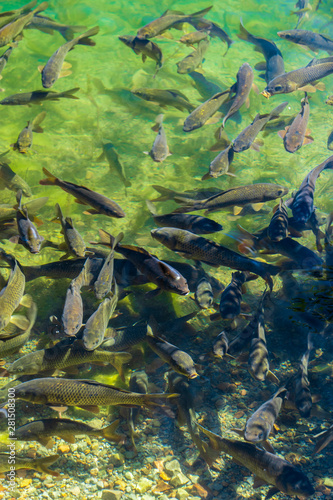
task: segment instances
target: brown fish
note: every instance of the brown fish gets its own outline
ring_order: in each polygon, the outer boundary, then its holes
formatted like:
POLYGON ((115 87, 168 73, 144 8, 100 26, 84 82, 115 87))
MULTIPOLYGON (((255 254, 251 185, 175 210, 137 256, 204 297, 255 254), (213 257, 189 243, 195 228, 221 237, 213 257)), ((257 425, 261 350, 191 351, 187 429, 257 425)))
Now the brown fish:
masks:
POLYGON ((239 69, 236 78, 236 82, 230 89, 230 93, 235 93, 232 103, 227 113, 224 118, 221 127, 221 131, 225 126, 225 124, 228 119, 239 110, 242 105, 244 104, 248 97, 252 86, 254 77, 252 68, 248 63, 244 63, 239 69))
POLYGON ((290 153, 294 153, 300 149, 302 145, 305 145, 313 142, 313 138, 309 134, 311 133, 307 128, 310 112, 310 108, 307 93, 305 93, 305 97, 301 100, 301 110, 290 125, 284 131, 280 131, 279 135, 283 140, 284 146, 286 151, 290 153))

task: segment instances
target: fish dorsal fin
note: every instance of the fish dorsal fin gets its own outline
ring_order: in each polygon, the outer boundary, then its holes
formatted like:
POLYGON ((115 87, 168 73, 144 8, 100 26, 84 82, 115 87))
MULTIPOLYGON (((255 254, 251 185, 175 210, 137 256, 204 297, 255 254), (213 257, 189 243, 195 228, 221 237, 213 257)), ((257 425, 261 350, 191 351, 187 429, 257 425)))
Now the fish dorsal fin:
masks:
POLYGON ((171 9, 167 9, 160 17, 164 17, 168 15, 178 15, 182 16, 185 15, 184 12, 176 10, 171 9))
POLYGON ((179 277, 179 273, 173 268, 164 262, 163 261, 159 261, 158 264, 164 274, 176 279, 179 277))
POLYGON ((187 101, 189 102, 189 99, 182 93, 178 90, 176 89, 168 89, 168 93, 169 92, 174 95, 174 96, 179 97, 179 96, 183 98, 187 101))
POLYGON ((115 386, 98 382, 90 379, 78 379, 74 381, 78 383, 78 384, 83 383, 97 386, 101 386, 116 390, 118 392, 129 393, 132 391, 128 391, 124 389, 121 389, 115 386))
POLYGON ((148 251, 141 247, 133 245, 121 245, 121 249, 122 248, 134 251, 138 253, 144 254, 150 257, 152 257, 152 256, 148 251))

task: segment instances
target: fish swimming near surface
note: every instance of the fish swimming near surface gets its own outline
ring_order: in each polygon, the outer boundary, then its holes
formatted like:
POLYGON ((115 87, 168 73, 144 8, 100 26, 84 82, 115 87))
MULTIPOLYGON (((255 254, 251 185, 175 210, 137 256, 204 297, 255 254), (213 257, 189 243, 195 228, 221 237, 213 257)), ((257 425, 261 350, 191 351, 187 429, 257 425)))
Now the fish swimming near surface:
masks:
POLYGON ((21 131, 15 144, 12 145, 14 150, 16 150, 22 153, 26 153, 31 148, 33 140, 33 132, 39 133, 43 133, 43 129, 44 128, 40 127, 40 123, 45 119, 46 114, 45 110, 36 116, 33 120, 29 121, 26 127, 21 131))
MULTIPOLYGON (((2 185, 16 193, 20 188, 24 196, 30 197, 32 193, 30 187, 25 180, 13 171, 8 164, 4 162, 0 162, 0 186, 2 190, 2 185)), ((43 199, 47 201, 46 197, 43 199)), ((38 199, 42 201, 42 198, 38 199)), ((29 208, 30 212, 32 210, 29 208)), ((38 200, 33 200, 36 201, 38 200)))
POLYGON ((307 93, 305 93, 305 97, 301 100, 301 110, 290 125, 283 130, 278 133, 283 140, 284 146, 286 151, 290 153, 294 153, 299 150, 302 146, 313 142, 313 139, 310 135, 311 131, 307 129, 308 122, 310 113, 310 108, 307 93))
POLYGON ((111 217, 120 218, 125 217, 125 213, 117 203, 103 195, 100 194, 85 187, 66 181, 61 180, 48 171, 47 169, 43 167, 43 171, 47 178, 39 181, 40 185, 54 185, 59 187, 70 194, 74 196, 77 202, 84 205, 90 205, 92 208, 86 211, 90 214, 103 214, 111 217))
POLYGON ((86 254, 86 246, 84 241, 82 237, 78 231, 74 227, 73 223, 72 218, 68 217, 65 218, 62 212, 60 205, 57 203, 55 207, 57 215, 56 220, 60 220, 59 221, 62 227, 61 233, 63 234, 65 241, 65 247, 66 253, 62 256, 60 260, 64 260, 66 258, 70 256, 79 257, 84 257, 86 254))
POLYGON ((41 4, 31 11, 26 13, 23 13, 13 20, 7 24, 0 28, 0 47, 4 46, 12 42, 17 40, 20 36, 25 26, 33 17, 37 13, 47 9, 48 3, 43 1, 41 4))
POLYGON ((149 101, 154 102, 158 104, 163 108, 167 106, 171 106, 181 111, 186 110, 191 113, 195 108, 184 94, 177 90, 169 89, 160 89, 140 88, 131 91, 134 95, 142 99, 149 101))
POLYGON ((192 113, 186 118, 184 122, 183 129, 186 133, 197 129, 203 126, 220 108, 223 103, 227 98, 228 91, 222 91, 224 92, 219 92, 208 98, 208 100, 192 111, 192 113))
POLYGON ((161 114, 156 117, 155 124, 151 129, 158 132, 152 147, 150 151, 145 153, 150 155, 152 159, 156 162, 160 162, 164 161, 167 157, 171 155, 167 142, 167 137, 163 125, 163 120, 164 116, 165 115, 161 114))
POLYGON ((147 57, 151 58, 152 60, 156 61, 156 67, 155 76, 162 67, 164 61, 162 52, 158 45, 150 40, 140 38, 136 36, 123 35, 118 37, 124 44, 132 49, 137 55, 141 55, 143 63, 146 61, 147 57))
POLYGON ((37 0, 32 0, 32 1, 25 5, 20 8, 11 10, 9 11, 1 12, 0 21, 0 27, 2 27, 10 23, 16 19, 17 19, 22 15, 28 13, 36 6, 37 0))
POLYGON ((197 48, 187 56, 183 59, 177 63, 177 73, 182 74, 187 74, 192 72, 196 70, 196 68, 202 64, 205 54, 209 46, 209 41, 206 39, 202 39, 198 44, 197 48))
POLYGON ((112 173, 115 171, 123 183, 125 187, 129 187, 132 185, 130 180, 127 177, 123 166, 119 159, 118 155, 112 143, 103 144, 103 150, 102 154, 98 157, 97 161, 100 161, 105 158, 108 161, 110 169, 112 173))
POLYGON ((35 226, 29 218, 28 213, 26 207, 22 206, 22 192, 20 189, 17 193, 18 210, 17 208, 16 218, 19 236, 10 238, 10 242, 21 244, 33 254, 39 253, 44 237, 39 234, 35 226))
POLYGON ((62 92, 58 92, 46 90, 40 90, 24 93, 20 93, 9 96, 0 101, 0 105, 25 105, 29 106, 33 104, 37 104, 38 105, 45 101, 49 100, 53 101, 57 101, 61 98, 75 99, 79 99, 77 96, 73 95, 81 89, 77 87, 62 92))
POLYGON ((278 36, 281 38, 294 43, 307 47, 316 52, 319 50, 323 50, 328 52, 329 54, 333 54, 333 40, 323 34, 313 32, 308 30, 295 29, 293 30, 286 30, 277 32, 278 36))
POLYGON ((88 27, 80 25, 72 26, 74 25, 67 25, 59 23, 44 15, 35 14, 29 22, 30 23, 26 24, 24 29, 37 29, 45 33, 53 35, 54 31, 58 31, 64 38, 64 39, 68 41, 73 39, 75 33, 84 31, 88 27))

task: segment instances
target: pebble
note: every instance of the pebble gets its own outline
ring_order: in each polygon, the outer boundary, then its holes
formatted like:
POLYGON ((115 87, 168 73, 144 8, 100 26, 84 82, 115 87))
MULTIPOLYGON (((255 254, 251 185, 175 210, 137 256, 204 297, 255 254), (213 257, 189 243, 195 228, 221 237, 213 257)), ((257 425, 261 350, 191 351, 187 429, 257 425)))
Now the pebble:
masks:
POLYGON ((132 481, 134 478, 133 474, 129 471, 126 471, 124 475, 124 476, 127 480, 132 481))
POLYGON ((153 481, 150 480, 144 477, 140 478, 135 487, 135 491, 139 493, 144 493, 150 489, 151 489, 153 485, 153 481))
POLYGON ((326 486, 331 487, 333 487, 333 478, 324 478, 323 484, 326 486))
POLYGON ((110 457, 110 461, 115 467, 119 467, 125 463, 125 458, 123 454, 121 453, 115 453, 110 457))
POLYGON ((181 472, 181 467, 179 463, 176 459, 174 459, 166 463, 165 464, 165 470, 169 472, 172 476, 173 475, 177 472, 181 472))
POLYGON ((170 484, 175 487, 177 488, 177 487, 185 485, 190 480, 181 472, 176 472, 175 474, 174 472, 172 479, 170 480, 170 484))
POLYGON ((102 493, 102 500, 120 500, 123 496, 123 492, 119 490, 103 490, 102 493))
POLYGON ((177 490, 176 497, 179 500, 184 500, 188 498, 189 497, 189 493, 183 488, 181 488, 177 490))

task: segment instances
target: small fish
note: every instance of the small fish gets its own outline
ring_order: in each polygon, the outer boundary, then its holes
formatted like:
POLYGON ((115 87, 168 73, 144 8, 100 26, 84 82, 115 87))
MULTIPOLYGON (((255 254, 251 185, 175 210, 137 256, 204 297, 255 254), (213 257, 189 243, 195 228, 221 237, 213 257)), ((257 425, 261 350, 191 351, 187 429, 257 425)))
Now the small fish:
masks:
POLYGON ((206 19, 202 18, 194 18, 188 22, 197 30, 204 30, 209 31, 209 36, 215 38, 215 36, 227 44, 227 49, 225 55, 233 42, 229 36, 218 24, 206 19))
POLYGON ((312 454, 318 453, 322 451, 333 439, 333 425, 331 425, 328 429, 314 436, 318 440, 316 444, 315 448, 312 454))
POLYGON ((74 49, 75 45, 80 44, 93 46, 96 42, 91 41, 89 37, 94 36, 99 32, 99 27, 97 26, 92 28, 86 32, 69 41, 63 45, 53 54, 44 67, 38 67, 41 71, 42 79, 42 86, 47 89, 52 87, 59 77, 64 76, 71 74, 66 65, 63 70, 64 62, 66 56, 69 51, 74 49))
POLYGON ((0 57, 0 79, 2 79, 2 72, 4 69, 7 63, 12 52, 14 47, 9 47, 0 57))
POLYGON ((288 215, 287 210, 281 197, 279 205, 274 213, 272 218, 268 227, 267 234, 270 239, 274 242, 280 241, 288 236, 288 215))
POLYGON ((202 64, 204 56, 209 46, 209 41, 206 39, 199 41, 197 48, 182 60, 177 63, 177 73, 182 74, 187 74, 195 71, 198 66, 202 64))
POLYGON ((202 10, 186 16, 187 15, 172 12, 167 10, 161 17, 152 21, 143 27, 139 29, 137 33, 137 37, 143 39, 147 39, 152 38, 162 33, 177 24, 188 22, 191 22, 193 19, 200 18, 206 14, 211 10, 212 6, 211 6, 202 10))
POLYGON ((160 89, 140 88, 135 90, 131 91, 134 95, 140 98, 145 100, 154 102, 158 104, 163 108, 167 106, 171 106, 181 111, 187 110, 188 112, 192 112, 195 108, 184 94, 177 90, 169 89, 160 89))
POLYGON ((16 217, 19 236, 11 238, 12 242, 21 244, 33 254, 39 253, 44 237, 39 234, 35 226, 29 218, 28 213, 26 207, 22 206, 22 192, 20 189, 17 193, 17 197, 18 207, 16 217))
POLYGON ((213 306, 214 298, 214 294, 212 286, 208 278, 205 276, 199 280, 197 284, 195 292, 194 299, 198 306, 202 309, 207 309, 213 306))
POLYGON ((255 45, 257 50, 259 50, 264 56, 266 61, 264 65, 260 63, 254 67, 257 69, 265 67, 265 71, 264 75, 260 75, 260 77, 264 78, 267 84, 275 77, 285 73, 284 67, 284 63, 282 55, 280 51, 274 42, 265 38, 257 37, 249 33, 244 27, 241 20, 240 25, 240 34, 237 35, 239 38, 255 45))
POLYGON ((122 238, 122 233, 120 233, 114 240, 109 254, 106 258, 102 267, 94 284, 94 291, 95 297, 99 300, 101 300, 111 291, 114 272, 114 257, 115 247, 122 238))
POLYGON ((226 100, 228 91, 219 92, 212 96, 206 101, 198 107, 192 111, 192 113, 186 118, 184 122, 183 129, 186 133, 197 129, 203 126, 219 109, 225 100, 226 100))
POLYGON ((192 379, 196 378, 198 375, 196 371, 194 362, 190 355, 180 349, 176 346, 164 340, 153 333, 152 328, 148 325, 146 341, 153 351, 176 372, 187 377, 187 378, 192 379))
POLYGON ((300 149, 304 145, 313 142, 313 138, 309 134, 311 133, 307 128, 310 112, 310 108, 307 93, 305 93, 305 97, 301 100, 301 110, 290 125, 284 131, 280 131, 279 135, 283 140, 284 146, 286 151, 290 153, 294 153, 300 149))
POLYGON ((66 91, 60 92, 51 91, 47 90, 40 90, 31 92, 15 94, 11 95, 0 101, 0 105, 24 105, 39 104, 46 100, 57 101, 61 98, 76 99, 80 99, 73 95, 81 89, 77 87, 66 91))
POLYGON ((264 91, 260 92, 264 97, 268 98, 273 95, 277 94, 293 92, 297 90, 302 90, 306 91, 309 90, 309 84, 310 84, 327 76, 333 72, 333 60, 327 58, 322 60, 317 60, 314 64, 311 60, 311 63, 305 67, 300 68, 278 76, 269 82, 264 91))
POLYGON ((158 226, 163 227, 174 227, 182 229, 188 230, 196 234, 208 234, 220 231, 223 229, 222 225, 208 218, 196 215, 184 214, 177 214, 171 213, 169 214, 157 215, 155 207, 152 202, 147 200, 146 202, 149 210, 153 217, 154 221, 158 226))
POLYGON ((31 148, 33 140, 33 132, 39 133, 43 133, 43 129, 44 128, 40 127, 40 123, 45 119, 46 113, 45 111, 38 114, 32 121, 28 121, 27 126, 21 131, 15 144, 12 145, 14 150, 18 150, 21 153, 26 153, 31 148))
POLYGON ((170 394, 166 393, 158 394, 140 394, 120 389, 114 386, 100 383, 93 380, 54 378, 40 378, 31 380, 17 385, 15 389, 15 398, 37 404, 43 404, 49 406, 78 406, 82 408, 97 411, 99 406, 119 405, 124 406, 159 406, 164 404, 166 399, 172 401, 178 398, 178 394, 170 394))
POLYGON ((47 178, 39 181, 40 185, 54 185, 59 187, 70 194, 74 196, 77 202, 84 205, 89 205, 93 208, 86 211, 90 214, 103 214, 112 217, 120 218, 125 217, 125 214, 119 205, 105 196, 100 194, 85 187, 66 181, 64 181, 56 177, 43 167, 43 171, 47 178))
MULTIPOLYGON (((145 371, 141 370, 142 371, 132 371, 129 383, 129 389, 134 392, 144 394, 148 394, 148 377, 145 371)), ((134 438, 136 434, 134 429, 135 421, 137 417, 139 412, 139 408, 130 408, 128 411, 128 425, 130 432, 131 439, 133 447, 136 451, 136 447, 134 438)))
POLYGON ((56 436, 73 445, 76 441, 75 436, 87 436, 103 438, 110 442, 121 443, 124 441, 124 436, 115 433, 116 430, 119 424, 119 420, 114 421, 109 425, 100 429, 93 427, 83 422, 64 418, 47 418, 49 419, 36 420, 26 423, 26 424, 16 428, 15 437, 18 441, 36 441, 49 448, 53 443, 52 437, 56 436))
POLYGON ((198 43, 203 40, 206 40, 209 34, 209 30, 206 30, 202 29, 204 30, 199 30, 185 34, 180 38, 179 42, 189 46, 193 46, 193 44, 198 43))
POLYGON ((307 12, 311 10, 311 8, 309 5, 309 0, 298 0, 295 6, 298 10, 291 13, 292 14, 294 14, 298 16, 298 20, 295 28, 296 30, 303 19, 307 14, 307 12))
POLYGON ((240 186, 223 191, 205 199, 198 200, 183 200, 189 204, 180 207, 173 212, 176 213, 184 213, 199 210, 206 210, 207 213, 220 210, 227 207, 234 206, 240 207, 249 203, 254 204, 261 204, 281 197, 288 193, 288 189, 280 185, 268 183, 260 183, 243 186, 240 186))
POLYGON ((252 68, 248 63, 244 63, 239 69, 236 76, 236 82, 230 89, 230 94, 235 93, 232 103, 229 109, 222 122, 221 129, 225 128, 226 121, 234 114, 238 111, 248 98, 250 91, 252 87, 254 77, 252 68))
POLYGON ((162 114, 157 116, 155 121, 156 125, 151 129, 158 132, 151 149, 148 153, 155 162, 160 162, 164 161, 167 157, 171 155, 167 142, 166 134, 163 125, 163 119, 164 115, 162 114))
POLYGON ((232 273, 232 279, 230 283, 224 290, 221 295, 219 308, 220 314, 223 319, 233 319, 239 315, 241 311, 241 303, 244 283, 247 282, 248 274, 243 272, 232 273))
POLYGON ((308 341, 307 350, 302 357, 300 363, 299 369, 297 373, 292 377, 287 386, 291 385, 295 404, 300 414, 304 418, 310 417, 312 406, 312 399, 310 389, 310 383, 308 379, 308 367, 310 355, 313 348, 313 344, 312 342, 310 332, 308 335, 308 341))
MULTIPOLYGON (((10 168, 8 164, 4 162, 0 162, 0 185, 2 184, 9 189, 16 192, 21 189, 24 196, 31 197, 32 193, 30 188, 26 181, 23 179, 10 168)), ((38 200, 33 200, 36 201, 38 200)))
POLYGON ((328 52, 329 54, 333 54, 333 40, 325 35, 306 30, 296 29, 292 30, 288 30, 282 31, 277 32, 279 37, 288 41, 307 47, 316 52, 319 50, 323 50, 328 52))
MULTIPOLYGON (((83 304, 81 294, 81 289, 84 283, 84 279, 82 277, 84 274, 84 267, 83 269, 78 277, 73 279, 70 284, 67 290, 66 295, 61 321, 64 333, 69 336, 74 336, 81 329, 83 320, 83 304)), ((89 260, 88 258, 85 265, 86 265, 89 260)))
POLYGON ((87 29, 87 27, 81 25, 75 26, 65 25, 57 22, 53 20, 46 16, 35 14, 32 18, 30 22, 26 25, 24 29, 37 29, 43 32, 49 34, 53 34, 56 30, 63 36, 65 40, 69 41, 73 39, 76 32, 81 32, 87 29))
POLYGON ((196 71, 194 71, 187 74, 192 78, 194 87, 195 87, 201 96, 205 101, 209 99, 218 93, 222 91, 221 87, 210 81, 206 79, 204 75, 196 71))
POLYGON ((112 143, 103 144, 103 152, 97 160, 100 161, 105 158, 109 162, 109 167, 112 173, 115 171, 125 186, 125 187, 129 187, 132 185, 130 181, 126 176, 124 168, 120 161, 117 153, 112 143))
POLYGON ((259 407, 247 421, 244 429, 232 429, 232 431, 236 432, 247 441, 254 443, 261 443, 267 451, 274 453, 273 448, 267 440, 272 430, 279 413, 284 399, 287 393, 287 388, 282 387, 267 401, 259 407))
POLYGON ((39 457, 38 458, 22 457, 15 455, 15 459, 12 465, 11 464, 10 456, 11 457, 10 453, 0 453, 0 472, 2 473, 14 470, 25 469, 30 469, 35 470, 43 474, 48 474, 56 477, 61 476, 59 472, 49 469, 49 466, 53 464, 59 457, 59 455, 55 455, 39 457))
POLYGON ((7 24, 0 29, 0 47, 4 46, 10 43, 19 37, 25 26, 33 17, 37 13, 47 9, 49 3, 43 2, 33 10, 25 14, 20 15, 18 18, 7 24))
POLYGON ((219 436, 211 432, 198 424, 199 428, 209 439, 211 448, 215 451, 219 450, 233 457, 233 459, 255 474, 255 478, 258 478, 255 484, 259 486, 267 483, 273 487, 268 491, 266 498, 270 498, 274 494, 280 491, 291 496, 303 496, 306 498, 314 494, 315 491, 309 480, 301 470, 293 464, 276 455, 260 449, 251 443, 247 443, 237 440, 230 440, 219 436))
POLYGON ((60 221, 62 228, 61 232, 64 236, 66 249, 66 254, 59 259, 62 260, 70 256, 79 257, 84 257, 86 254, 86 246, 84 241, 82 237, 79 233, 74 227, 73 223, 72 218, 68 217, 64 217, 61 209, 59 204, 57 203, 55 207, 57 215, 57 219, 60 221))
POLYGON ((229 342, 225 331, 222 331, 214 340, 212 350, 213 354, 218 358, 222 358, 225 357, 228 351, 229 347, 229 342))
POLYGON ((233 145, 231 142, 227 147, 220 152, 212 161, 209 166, 209 171, 205 174, 203 176, 201 180, 205 180, 211 178, 216 178, 220 176, 225 174, 230 176, 235 177, 235 174, 229 172, 229 169, 234 157, 234 152, 233 145))
POLYGON ((143 63, 146 61, 147 57, 151 58, 152 60, 156 61, 156 71, 154 77, 161 68, 162 68, 164 61, 162 52, 158 45, 150 40, 144 39, 134 36, 125 35, 123 36, 118 36, 119 40, 123 42, 126 46, 130 47, 137 55, 141 54, 143 63))

